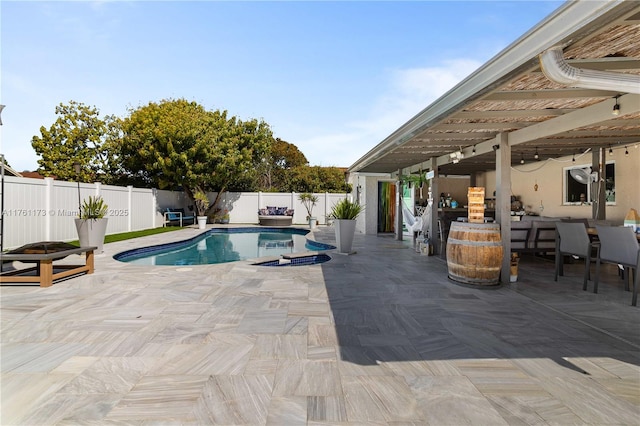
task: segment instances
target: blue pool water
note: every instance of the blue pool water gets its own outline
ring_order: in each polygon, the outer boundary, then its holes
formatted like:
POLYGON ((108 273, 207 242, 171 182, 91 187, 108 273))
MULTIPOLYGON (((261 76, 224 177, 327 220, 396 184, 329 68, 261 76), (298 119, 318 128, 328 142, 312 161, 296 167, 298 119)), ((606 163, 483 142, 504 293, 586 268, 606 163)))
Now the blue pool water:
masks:
POLYGON ((276 256, 307 251, 318 251, 336 248, 330 245, 307 240, 306 235, 309 231, 300 229, 262 228, 227 228, 213 229, 191 239, 172 243, 135 249, 119 253, 113 257, 117 260, 129 263, 143 265, 195 265, 223 263, 269 256, 276 256))

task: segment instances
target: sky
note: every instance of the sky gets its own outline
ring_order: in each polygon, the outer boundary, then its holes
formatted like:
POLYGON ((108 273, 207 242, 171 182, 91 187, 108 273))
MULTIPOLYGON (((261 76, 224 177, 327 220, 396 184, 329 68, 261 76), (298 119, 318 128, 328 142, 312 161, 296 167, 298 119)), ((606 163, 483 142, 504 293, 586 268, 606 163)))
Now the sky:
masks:
POLYGON ((41 125, 48 129, 56 120, 55 106, 75 101, 99 108, 100 114, 126 117, 132 109, 165 99, 184 99, 197 102, 209 110, 225 110, 241 119, 260 118, 270 125, 274 136, 297 146, 312 165, 349 167, 382 140, 558 8, 562 1, 319 1, 224 1, 93 1, 4 1, 0 2, 0 104, 4 105, 0 130, 0 152, 16 171, 36 170, 38 157, 31 145, 32 137, 39 136, 41 125))

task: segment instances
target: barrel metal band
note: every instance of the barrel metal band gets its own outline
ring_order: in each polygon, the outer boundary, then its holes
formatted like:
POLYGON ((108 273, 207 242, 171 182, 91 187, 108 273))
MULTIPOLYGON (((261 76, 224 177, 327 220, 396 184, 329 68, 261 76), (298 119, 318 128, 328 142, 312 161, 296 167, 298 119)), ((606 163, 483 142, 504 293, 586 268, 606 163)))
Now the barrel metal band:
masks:
POLYGON ((448 242, 450 244, 459 244, 467 246, 502 246, 502 242, 500 241, 477 241, 461 240, 453 238, 449 235, 448 242))

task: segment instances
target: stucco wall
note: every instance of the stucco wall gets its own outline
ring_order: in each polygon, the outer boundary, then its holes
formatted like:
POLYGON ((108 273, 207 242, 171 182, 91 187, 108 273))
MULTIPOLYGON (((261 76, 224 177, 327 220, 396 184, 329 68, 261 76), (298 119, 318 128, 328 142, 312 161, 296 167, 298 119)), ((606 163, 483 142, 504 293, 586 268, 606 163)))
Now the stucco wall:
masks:
MULTIPOLYGON (((533 162, 512 168, 512 191, 514 195, 519 196, 526 210, 535 212, 546 216, 586 218, 592 218, 592 205, 563 205, 563 169, 574 165, 591 165, 591 154, 589 153, 572 162, 572 157, 565 157, 557 159, 557 161, 533 162), (533 189, 537 182, 538 190, 533 189), (540 209, 541 204, 545 209, 540 209)), ((640 147, 628 146, 629 156, 624 154, 626 148, 622 147, 614 150, 612 155, 606 155, 606 162, 615 161, 616 200, 615 205, 606 205, 606 219, 621 223, 631 207, 640 211, 640 147)), ((495 170, 478 175, 477 186, 485 186, 487 194, 492 194, 496 186, 496 175, 495 170)))
POLYGON ((360 199, 361 203, 365 205, 364 213, 358 219, 355 231, 371 235, 377 235, 378 207, 378 181, 394 181, 387 175, 361 175, 353 182, 355 187, 359 184, 361 188, 360 199))
MULTIPOLYGON (((592 155, 588 153, 572 162, 572 156, 541 162, 531 162, 513 168, 511 173, 513 194, 519 196, 526 210, 546 216, 584 218, 592 218, 592 205, 563 205, 563 168, 575 165, 590 165, 592 155), (533 187, 538 184, 537 192, 533 187), (542 204, 543 210, 539 209, 542 204)), ((615 161, 616 197, 615 205, 606 205, 606 219, 612 221, 621 223, 631 207, 640 212, 640 148, 632 145, 627 148, 630 155, 625 155, 624 147, 615 149, 612 156, 606 154, 606 162, 615 161)), ((366 205, 365 212, 359 219, 356 231, 373 235, 377 234, 378 181, 394 181, 387 175, 353 175, 352 184, 361 186, 361 201, 366 205)), ((439 193, 448 193, 462 205, 466 204, 469 177, 450 177, 440 177, 438 194, 433 194, 435 201, 439 199, 439 193)), ((476 186, 484 186, 486 197, 491 197, 496 188, 496 174, 494 170, 476 175, 476 186)), ((423 191, 424 198, 427 193, 423 191)))
MULTIPOLYGON (((360 202, 365 204, 365 209, 364 213, 358 220, 356 231, 371 235, 376 235, 378 228, 377 224, 378 218, 378 182, 384 181, 391 182, 395 182, 395 180, 384 174, 353 174, 350 181, 355 189, 360 184, 360 202)), ((461 177, 442 177, 439 181, 439 191, 446 194, 450 193, 453 199, 457 200, 461 205, 466 204, 467 194, 469 183, 469 176, 463 176, 461 177)), ((427 196, 427 187, 425 186, 423 193, 425 199, 427 196)), ((416 189, 416 200, 419 200, 419 191, 416 189)), ((438 200, 440 194, 434 194, 434 199, 438 200)))
MULTIPOLYGON (((469 176, 458 176, 454 177, 450 176, 448 177, 441 177, 438 182, 438 194, 433 194, 434 202, 438 202, 441 193, 445 193, 445 197, 450 193, 452 200, 455 200, 462 206, 467 204, 467 195, 470 182, 469 176)), ((423 195, 427 197, 426 191, 423 191, 423 195)))

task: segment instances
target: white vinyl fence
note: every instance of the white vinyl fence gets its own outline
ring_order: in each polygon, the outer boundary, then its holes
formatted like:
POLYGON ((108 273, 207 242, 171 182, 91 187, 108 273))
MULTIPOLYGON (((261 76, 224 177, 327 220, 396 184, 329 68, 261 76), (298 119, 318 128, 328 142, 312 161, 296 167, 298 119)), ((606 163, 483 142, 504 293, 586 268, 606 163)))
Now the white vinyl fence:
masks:
MULTIPOLYGON (((74 221, 78 214, 79 202, 91 195, 102 196, 108 206, 108 219, 107 234, 111 234, 160 227, 164 224, 163 212, 167 208, 184 208, 188 215, 194 214, 192 203, 183 192, 104 185, 97 183, 89 184, 60 181, 49 178, 38 179, 4 176, 4 203, 2 207, 3 223, 3 249, 15 248, 28 243, 42 241, 69 241, 78 239, 74 221)), ((246 192, 242 193, 223 193, 220 207, 229 211, 230 223, 241 224, 258 224, 258 209, 269 206, 284 207, 295 209, 293 224, 306 224, 307 212, 295 193, 277 193, 246 192)), ((344 194, 317 194, 319 200, 313 210, 313 214, 321 225, 326 223, 326 217, 335 203, 344 197, 344 194)), ((213 203, 216 193, 209 193, 209 198, 213 203)))

